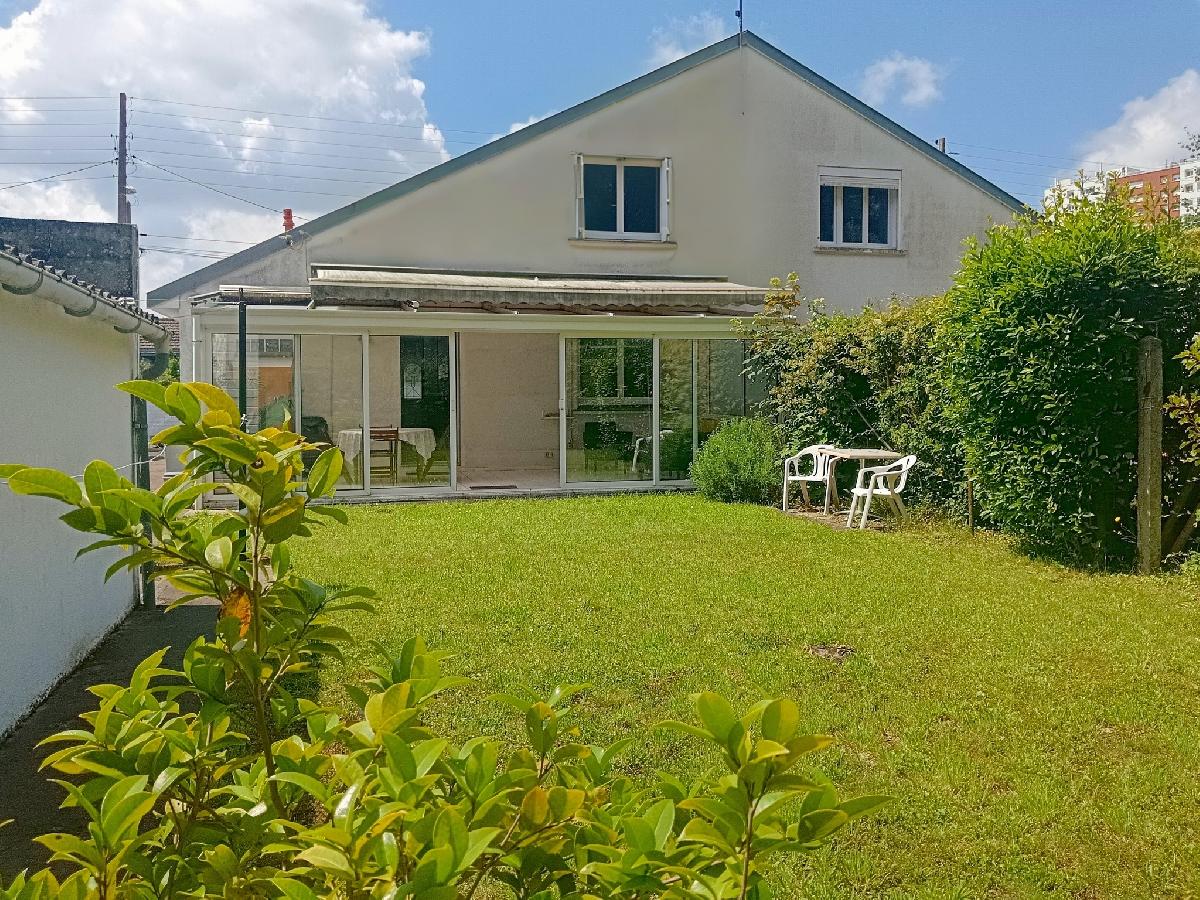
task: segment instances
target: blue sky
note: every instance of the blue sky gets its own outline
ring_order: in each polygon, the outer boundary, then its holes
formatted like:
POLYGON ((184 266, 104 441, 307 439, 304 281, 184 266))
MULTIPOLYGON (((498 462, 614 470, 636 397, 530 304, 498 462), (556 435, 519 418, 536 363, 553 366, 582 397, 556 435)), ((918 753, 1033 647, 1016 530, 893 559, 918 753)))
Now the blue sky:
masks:
MULTIPOLYGON (((0 0, 0 214, 100 220, 113 218, 115 189, 110 161, 116 93, 132 94, 134 218, 155 241, 144 258, 145 283, 152 286, 279 231, 282 207, 294 208, 298 221, 311 218, 549 113, 564 109, 735 31, 734 0, 594 0, 590 2, 345 0, 0 0)), ((929 140, 945 135, 958 158, 1022 199, 1035 205, 1053 178, 1082 167, 1155 166, 1178 156, 1186 125, 1200 131, 1200 0, 931 2, 747 0, 748 28, 929 140)))
MULTIPOLYGON (((1035 165, 1075 167, 1071 158, 1090 155, 1089 136, 1120 120, 1125 102, 1157 93, 1171 79, 1200 64, 1200 42, 1179 37, 1200 34, 1200 3, 1189 0, 1136 3, 1016 0, 949 2, 790 2, 786 0, 749 0, 746 17, 748 28, 853 93, 859 93, 868 66, 895 53, 927 60, 940 69, 940 98, 920 107, 903 104, 898 92, 880 104, 881 110, 930 140, 943 135, 971 157, 962 159, 1016 193, 1031 197, 1051 172, 1035 165), (1010 149, 1062 159, 996 153, 980 147, 1010 149), (982 156, 1022 159, 1029 165, 1015 165, 982 156)), ((385 3, 379 9, 399 27, 428 29, 432 38, 431 53, 416 69, 428 86, 426 98, 432 118, 444 127, 506 129, 508 124, 571 105, 647 70, 658 37, 685 33, 693 16, 717 20, 727 34, 736 29, 732 0, 721 5, 683 0, 605 0, 601 3, 487 2, 462 0, 437 4, 385 3)), ((1112 163, 1151 166, 1161 159, 1112 159, 1112 163)))

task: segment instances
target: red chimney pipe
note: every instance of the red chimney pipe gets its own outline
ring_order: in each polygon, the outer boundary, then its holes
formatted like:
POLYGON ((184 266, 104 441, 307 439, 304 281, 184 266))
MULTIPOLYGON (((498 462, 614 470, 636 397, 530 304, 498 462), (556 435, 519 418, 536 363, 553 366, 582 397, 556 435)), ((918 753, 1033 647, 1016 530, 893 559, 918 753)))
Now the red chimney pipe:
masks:
POLYGON ((284 232, 288 232, 294 228, 293 213, 291 208, 285 208, 283 211, 283 228, 284 232))

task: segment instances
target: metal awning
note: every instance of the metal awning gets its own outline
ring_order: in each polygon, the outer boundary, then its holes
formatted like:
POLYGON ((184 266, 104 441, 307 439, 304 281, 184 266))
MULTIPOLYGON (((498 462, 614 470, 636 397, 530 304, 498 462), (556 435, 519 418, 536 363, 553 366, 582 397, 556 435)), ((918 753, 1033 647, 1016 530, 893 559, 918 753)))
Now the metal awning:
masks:
POLYGON ((422 311, 467 311, 501 313, 557 313, 569 315, 609 314, 670 316, 716 315, 725 317, 750 315, 761 309, 765 289, 739 284, 717 277, 699 277, 464 271, 330 264, 313 264, 308 289, 224 285, 217 291, 193 298, 193 303, 207 305, 244 301, 253 305, 302 305, 311 308, 345 307, 418 313, 422 311))

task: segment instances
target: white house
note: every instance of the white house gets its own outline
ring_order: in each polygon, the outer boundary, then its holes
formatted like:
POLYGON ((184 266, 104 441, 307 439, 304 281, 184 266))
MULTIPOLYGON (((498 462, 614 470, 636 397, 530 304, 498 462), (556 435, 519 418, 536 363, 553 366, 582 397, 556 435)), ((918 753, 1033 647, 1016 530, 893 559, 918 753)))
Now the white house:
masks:
POLYGON ((351 462, 344 486, 349 495, 459 494, 537 488, 581 490, 682 484, 694 451, 722 418, 742 413, 755 388, 742 379, 742 351, 730 319, 756 309, 769 278, 797 270, 806 291, 837 309, 857 309, 869 299, 943 291, 957 266, 964 238, 1010 218, 1022 205, 1007 193, 748 31, 722 41, 649 74, 150 292, 152 307, 183 320, 184 375, 234 387, 237 381, 237 303, 247 306, 249 418, 254 425, 293 415, 307 435, 341 444, 351 462))
MULTIPOLYGON (((167 331, 133 301, 119 299, 0 243, 0 410, 4 424, 0 432, 0 461, 52 467, 79 475, 90 460, 101 457, 132 475, 131 399, 113 386, 136 375, 139 363, 138 337, 162 346, 167 331)), ((76 551, 90 541, 57 520, 64 510, 58 503, 41 498, 18 496, 0 488, 0 736, 10 728, 127 613, 135 601, 134 576, 123 573, 104 583, 105 569, 117 557, 101 552, 76 559, 76 551)))

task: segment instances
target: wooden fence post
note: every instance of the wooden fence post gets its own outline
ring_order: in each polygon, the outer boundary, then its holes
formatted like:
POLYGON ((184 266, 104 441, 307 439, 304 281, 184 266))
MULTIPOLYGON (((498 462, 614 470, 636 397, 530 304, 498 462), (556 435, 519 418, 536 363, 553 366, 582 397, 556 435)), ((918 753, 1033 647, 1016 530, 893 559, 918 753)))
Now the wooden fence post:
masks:
POLYGON ((1139 341, 1137 390, 1138 394, 1137 529, 1138 569, 1141 574, 1154 574, 1160 569, 1162 554, 1162 481, 1163 369, 1161 341, 1156 337, 1146 336, 1139 341))

